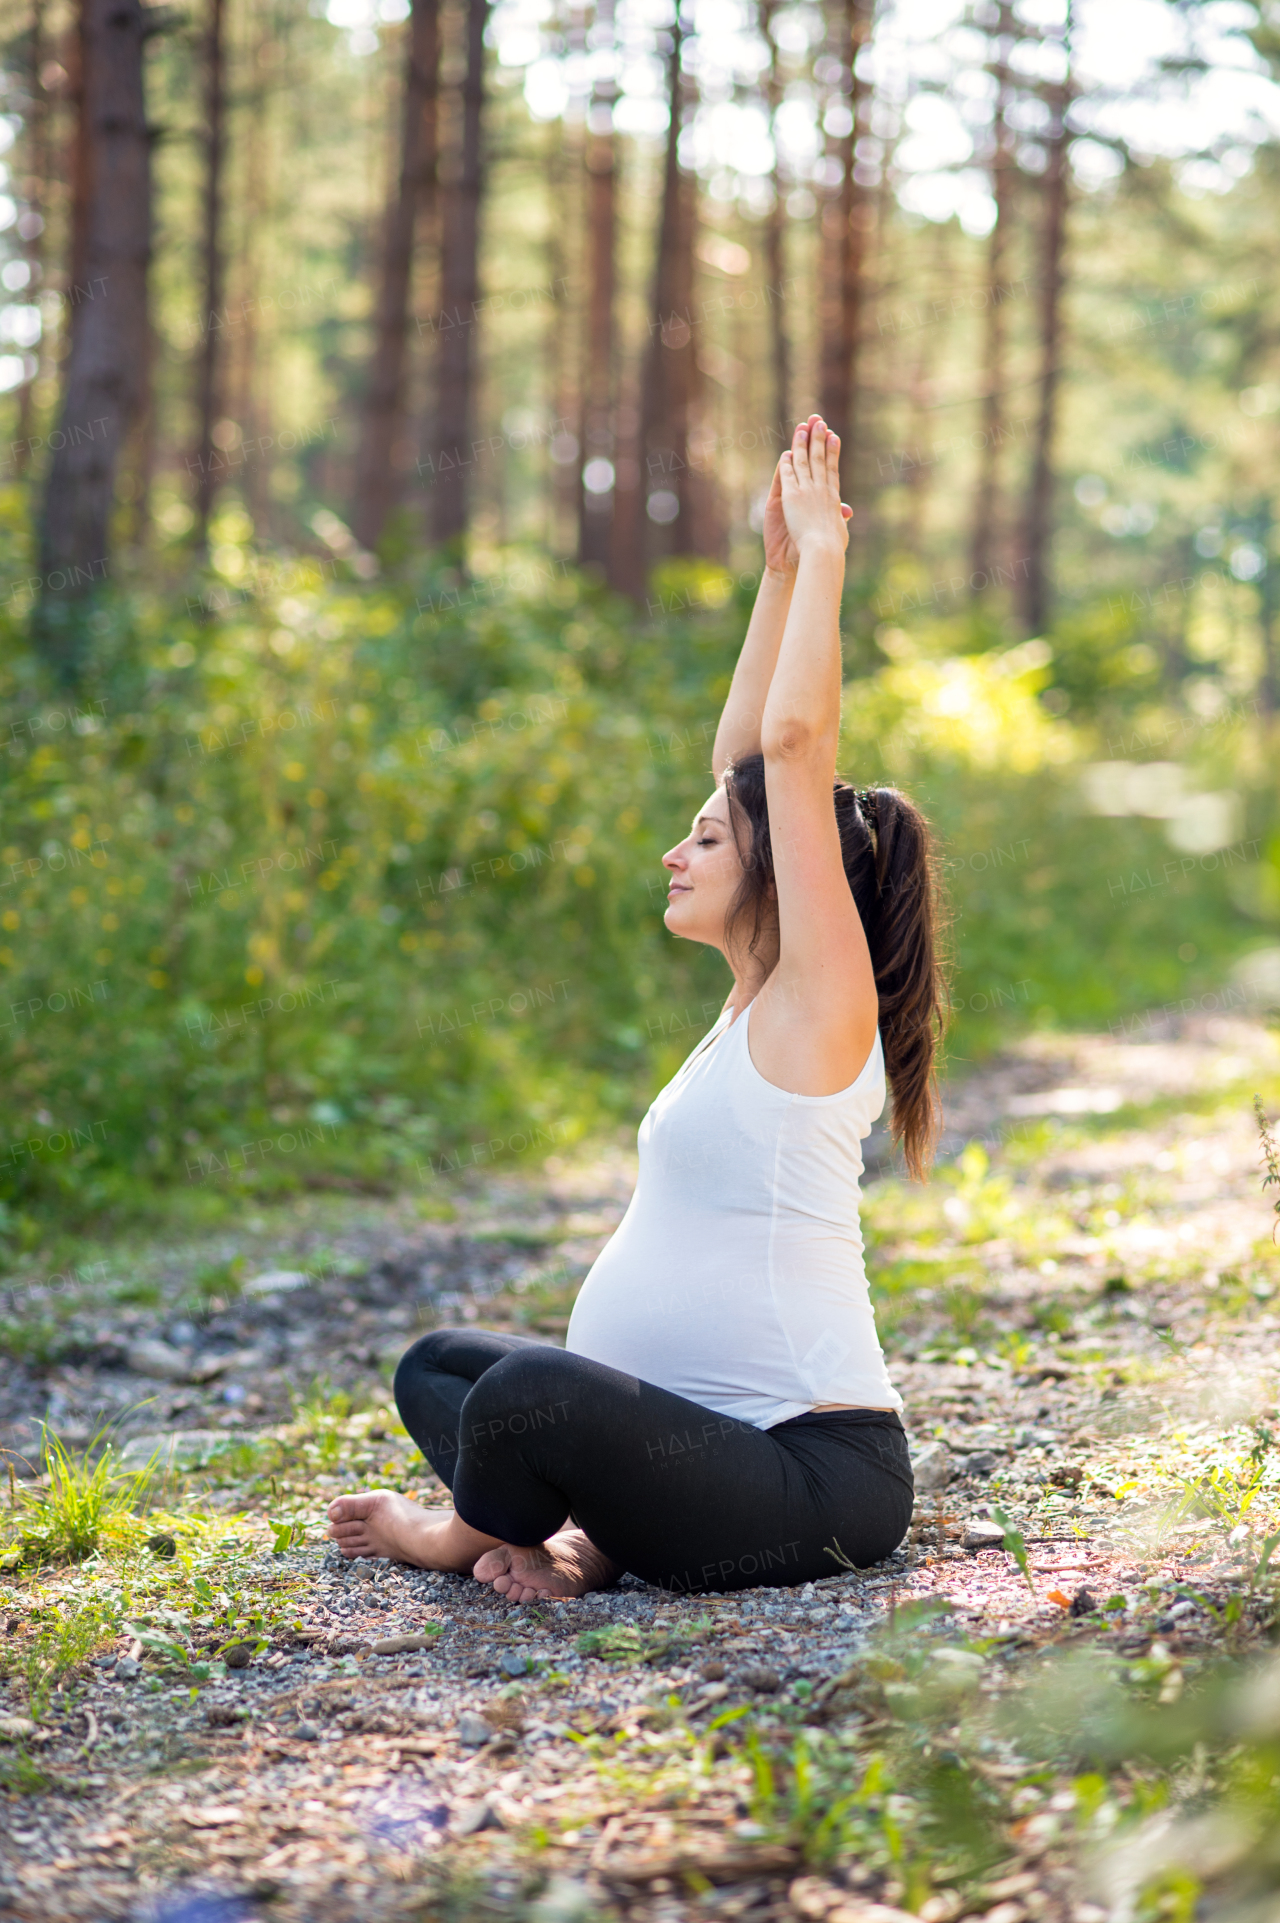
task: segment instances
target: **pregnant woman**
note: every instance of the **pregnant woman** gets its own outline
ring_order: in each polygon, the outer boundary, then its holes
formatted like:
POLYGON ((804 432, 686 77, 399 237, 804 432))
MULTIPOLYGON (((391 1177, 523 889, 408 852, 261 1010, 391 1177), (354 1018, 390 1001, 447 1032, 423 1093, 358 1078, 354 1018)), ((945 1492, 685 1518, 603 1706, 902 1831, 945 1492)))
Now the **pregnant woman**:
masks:
POLYGON ((604 1588, 626 1571, 678 1593, 798 1583, 885 1558, 905 1536, 914 1499, 908 1447, 869 1305, 859 1221, 862 1145, 891 1090, 893 1131, 913 1175, 924 1176, 939 1123, 933 1062, 944 997, 935 946, 938 894, 926 823, 895 789, 857 790, 835 776, 842 687, 839 615, 847 531, 838 482, 838 442, 816 415, 799 427, 775 474, 765 516, 766 569, 714 745, 715 790, 664 864, 670 876, 667 929, 721 950, 734 977, 721 1017, 651 1107, 640 1130, 638 1184, 623 1220, 584 1282, 563 1349, 471 1328, 435 1331, 410 1347, 396 1371, 395 1394, 404 1424, 454 1498, 454 1509, 429 1511, 389 1490, 339 1498, 329 1509, 332 1536, 345 1556, 385 1556, 422 1567, 471 1573, 517 1602, 604 1588))

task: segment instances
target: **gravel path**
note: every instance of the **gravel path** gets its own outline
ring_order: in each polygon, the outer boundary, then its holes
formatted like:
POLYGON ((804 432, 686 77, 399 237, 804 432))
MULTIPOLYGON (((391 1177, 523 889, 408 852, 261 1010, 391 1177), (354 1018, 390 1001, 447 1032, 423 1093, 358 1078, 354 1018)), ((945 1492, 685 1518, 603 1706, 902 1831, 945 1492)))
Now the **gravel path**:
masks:
POLYGON ((62 1354, 16 1361, 0 1388, 0 1441, 31 1460, 42 1419, 85 1441, 105 1417, 146 1456, 159 1435, 182 1469, 192 1530, 116 1561, 0 1577, 6 1673, 0 1685, 0 1914, 25 1919, 457 1918, 736 1917, 887 1923, 904 1906, 933 1923, 974 1915, 995 1923, 1102 1923, 1085 1876, 1071 1773, 1036 1770, 1003 1737, 975 1736, 966 1766, 998 1802, 996 1854, 978 1872, 920 1886, 890 1842, 825 1851, 810 1816, 761 1789, 760 1755, 776 1755, 781 1784, 800 1752, 862 1784, 868 1748, 907 1740, 919 1675, 967 1674, 973 1705, 1015 1695, 1047 1652, 1145 1663, 1167 1680, 1222 1639, 1215 1611, 1242 1597, 1234 1641, 1247 1651, 1273 1607, 1250 1574, 1280 1487, 1264 1437, 1277 1413, 1275 1267, 1245 1086, 1276 1087, 1280 1056, 1267 1030, 1223 1021, 1134 1042, 1094 1037, 1039 1039, 970 1078, 949 1103, 952 1141, 986 1140, 992 1153, 925 1196, 888 1181, 868 1205, 891 1367, 906 1399, 919 1489, 911 1539, 883 1566, 792 1589, 673 1599, 634 1580, 575 1602, 515 1608, 473 1582, 375 1562, 346 1566, 322 1540, 323 1506, 335 1490, 388 1479, 429 1501, 443 1498, 385 1416, 387 1366, 417 1328, 460 1317, 557 1336, 576 1282, 624 1206, 632 1167, 622 1152, 458 1196, 456 1220, 424 1223, 408 1204, 308 1213, 206 1243, 129 1254, 131 1274, 158 1281, 170 1303, 209 1262, 247 1254, 247 1292, 187 1314, 124 1304, 110 1285, 67 1307, 62 1354), (101 1592, 119 1624, 65 1674, 33 1725, 24 1662, 55 1606, 73 1610, 101 1592), (253 1592, 265 1611, 254 1640, 232 1649, 191 1586, 198 1575, 219 1594, 253 1592), (1253 1459, 1259 1484, 1246 1528, 1193 1496, 1208 1474, 1241 1477, 1253 1459), (297 1410, 294 1386, 321 1372, 354 1398, 349 1414, 297 1410), (306 1534, 296 1548, 268 1548, 281 1518, 306 1534))

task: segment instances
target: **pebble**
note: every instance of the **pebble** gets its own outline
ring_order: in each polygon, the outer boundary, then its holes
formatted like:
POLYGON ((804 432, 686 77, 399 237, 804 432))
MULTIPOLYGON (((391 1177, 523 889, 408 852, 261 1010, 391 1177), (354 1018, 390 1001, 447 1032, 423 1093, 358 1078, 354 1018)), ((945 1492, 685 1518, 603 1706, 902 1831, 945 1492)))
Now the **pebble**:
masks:
POLYGON ((477 1748, 488 1742, 494 1732, 481 1716, 473 1712, 465 1711, 457 1719, 456 1732, 459 1740, 464 1746, 477 1748))

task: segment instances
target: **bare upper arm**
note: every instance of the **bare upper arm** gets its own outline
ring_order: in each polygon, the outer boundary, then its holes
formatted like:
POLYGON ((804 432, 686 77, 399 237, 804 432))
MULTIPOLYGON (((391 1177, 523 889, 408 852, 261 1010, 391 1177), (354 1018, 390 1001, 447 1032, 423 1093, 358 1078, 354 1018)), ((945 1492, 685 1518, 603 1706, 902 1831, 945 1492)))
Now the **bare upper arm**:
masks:
POLYGON ((856 1079, 871 1052, 879 1008, 866 934, 843 867, 833 794, 834 742, 812 741, 801 730, 792 738, 766 742, 765 775, 779 923, 779 961, 758 998, 751 1029, 753 1062, 766 1080, 797 1094, 824 1095, 841 1091, 856 1079))

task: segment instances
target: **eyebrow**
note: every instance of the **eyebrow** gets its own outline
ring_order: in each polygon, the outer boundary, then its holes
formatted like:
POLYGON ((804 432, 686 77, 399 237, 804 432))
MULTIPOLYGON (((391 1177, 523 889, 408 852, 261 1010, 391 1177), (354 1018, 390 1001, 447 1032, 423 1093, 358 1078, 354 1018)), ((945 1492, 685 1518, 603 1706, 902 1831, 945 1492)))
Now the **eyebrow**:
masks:
POLYGON ((710 822, 716 825, 725 825, 722 818, 704 814, 700 814, 695 820, 694 826, 696 827, 704 822, 710 822))

